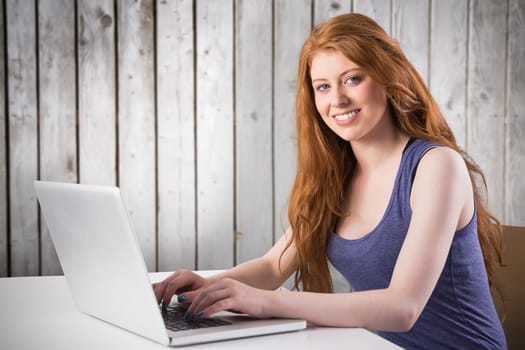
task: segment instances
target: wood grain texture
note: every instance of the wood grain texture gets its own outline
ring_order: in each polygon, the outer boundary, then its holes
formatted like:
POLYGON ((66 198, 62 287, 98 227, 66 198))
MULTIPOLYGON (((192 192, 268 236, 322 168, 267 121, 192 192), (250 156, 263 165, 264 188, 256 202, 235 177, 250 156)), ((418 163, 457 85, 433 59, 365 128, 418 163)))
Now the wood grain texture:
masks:
POLYGON ((295 176, 296 168, 297 138, 295 127, 295 102, 298 58, 301 48, 311 29, 311 0, 292 1, 278 0, 274 4, 274 69, 273 82, 274 104, 274 125, 273 129, 274 139, 274 222, 275 241, 279 238, 288 225, 287 214, 288 199, 295 176))
POLYGON ((429 0, 405 0, 403 1, 394 1, 393 11, 392 36, 399 41, 404 53, 423 79, 428 83, 429 49, 429 32, 430 28, 429 7, 429 0))
POLYGON ((197 85, 197 194, 198 244, 198 269, 229 268, 234 264, 234 158, 233 115, 233 2, 229 0, 212 0, 210 1, 198 1, 196 10, 197 26, 197 65, 196 69, 197 85))
POLYGON ((4 3, 0 1, 0 89, 0 277, 7 277, 9 272, 8 269, 9 264, 8 261, 8 208, 7 185, 7 152, 6 148, 7 142, 6 127, 6 93, 5 88, 6 84, 5 63, 5 42, 4 38, 5 34, 4 28, 4 3))
POLYGON ((335 0, 331 1, 321 0, 314 0, 314 25, 317 25, 327 20, 332 17, 346 13, 351 12, 352 8, 352 0, 335 0))
POLYGON ((118 84, 119 88, 118 95, 119 127, 118 132, 119 146, 119 184, 138 238, 147 267, 151 271, 156 271, 156 186, 155 173, 156 161, 154 77, 154 18, 153 0, 133 1, 118 1, 118 84))
POLYGON ((158 251, 159 271, 169 271, 179 268, 195 269, 196 245, 195 204, 195 133, 194 93, 193 0, 171 0, 157 3, 157 58, 158 158, 158 251))
POLYGON ((523 178, 525 171, 525 50, 524 40, 525 36, 525 1, 510 0, 509 16, 508 49, 507 63, 508 71, 507 98, 508 103, 507 112, 506 130, 507 140, 505 152, 506 156, 505 187, 505 217, 504 222, 509 225, 520 226, 525 226, 525 182, 523 178))
POLYGON ((353 7, 353 12, 360 13, 368 16, 372 18, 388 33, 392 33, 392 0, 354 0, 353 7))
POLYGON ((33 188, 33 182, 38 178, 38 141, 37 99, 36 48, 35 3, 27 1, 10 0, 5 2, 6 6, 7 30, 8 103, 9 145, 9 163, 8 170, 9 174, 10 212, 10 240, 11 276, 39 275, 39 246, 38 213, 37 201, 33 188))
POLYGON ((504 119, 505 111, 506 39, 507 17, 507 2, 499 2, 474 0, 470 2, 468 85, 468 119, 467 150, 481 168, 486 177, 488 189, 488 207, 499 219, 503 219, 504 201, 504 158, 505 132, 504 119))
MULTIPOLYGON (((0 68, 0 97, 0 177, 0 276, 38 275, 59 271, 43 221, 41 233, 33 182, 38 177, 95 184, 120 185, 150 271, 180 268, 225 268, 264 253, 287 226, 287 201, 296 170, 295 100, 298 53, 313 24, 349 10, 369 15, 398 38, 410 59, 429 77, 429 85, 460 143, 487 174, 489 208, 506 224, 525 225, 524 132, 524 2, 520 0, 493 1, 475 0, 336 0, 332 1, 312 0, 147 0, 76 0, 76 28, 71 20, 73 1, 60 0, 18 1, 0 1, 0 68), (72 83, 71 60, 76 53, 78 82, 72 83), (78 112, 78 125, 71 127, 71 115, 78 112), (69 52, 75 30, 77 51, 69 52), (77 85, 77 112, 71 102, 77 85)), ((335 277, 336 290, 345 290, 347 286, 335 277)))
POLYGON ((272 131, 272 3, 268 0, 252 0, 248 1, 236 1, 235 56, 235 81, 236 181, 236 264, 261 256, 273 245, 273 227, 272 131))
MULTIPOLYGON (((75 20, 74 3, 68 0, 40 0, 38 6, 39 101, 39 119, 40 179, 45 180, 77 183, 76 111, 76 95, 75 32, 70 28, 74 28, 75 20)), ((44 218, 41 215, 41 234, 40 239, 41 261, 41 274, 46 275, 63 274, 44 218)))
POLYGON ((113 0, 78 0, 77 4, 78 10, 77 26, 78 34, 77 42, 78 46, 77 58, 78 62, 78 114, 79 182, 84 183, 102 185, 116 185, 117 164, 116 151, 117 147, 116 130, 116 102, 115 39, 116 25, 113 0))
POLYGON ((468 0, 443 0, 432 2, 431 37, 431 52, 430 56, 431 64, 429 84, 432 93, 455 135, 457 142, 461 148, 466 149, 466 91, 467 77, 466 73, 467 65, 468 5, 468 0))

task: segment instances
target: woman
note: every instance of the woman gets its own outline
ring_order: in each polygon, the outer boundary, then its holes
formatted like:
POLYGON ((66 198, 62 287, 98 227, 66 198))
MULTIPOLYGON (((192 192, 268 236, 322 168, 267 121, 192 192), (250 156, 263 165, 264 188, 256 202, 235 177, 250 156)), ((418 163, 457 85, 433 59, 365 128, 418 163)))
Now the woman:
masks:
POLYGON ((234 310, 258 317, 296 317, 325 326, 364 327, 377 330, 380 335, 406 348, 424 348, 500 349, 506 347, 504 335, 493 304, 489 288, 494 279, 494 268, 501 260, 499 225, 483 206, 477 184, 482 173, 459 149, 451 131, 424 83, 402 52, 397 42, 391 38, 371 19, 359 14, 346 14, 334 18, 314 29, 302 48, 299 65, 296 111, 298 138, 298 168, 289 203, 289 229, 270 251, 262 257, 242 264, 217 276, 205 279, 187 271, 178 271, 154 287, 159 303, 177 294, 180 301, 190 303, 187 318, 206 317, 221 310, 234 310), (332 294, 328 260, 344 275, 355 290, 351 293, 332 294), (295 285, 305 291, 293 293, 275 290, 295 271, 295 285))

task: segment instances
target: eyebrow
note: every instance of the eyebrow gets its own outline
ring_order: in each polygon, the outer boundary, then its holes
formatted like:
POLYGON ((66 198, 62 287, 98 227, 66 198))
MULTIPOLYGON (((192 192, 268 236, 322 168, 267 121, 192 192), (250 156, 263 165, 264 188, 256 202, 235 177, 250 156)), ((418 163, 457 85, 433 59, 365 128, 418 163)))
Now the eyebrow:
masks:
MULTIPOLYGON (((348 74, 350 72, 357 70, 363 70, 363 69, 359 67, 354 67, 356 68, 351 68, 343 72, 338 76, 342 76, 348 74)), ((322 78, 316 78, 318 79, 313 79, 312 82, 313 83, 317 81, 325 81, 328 79, 322 78)))

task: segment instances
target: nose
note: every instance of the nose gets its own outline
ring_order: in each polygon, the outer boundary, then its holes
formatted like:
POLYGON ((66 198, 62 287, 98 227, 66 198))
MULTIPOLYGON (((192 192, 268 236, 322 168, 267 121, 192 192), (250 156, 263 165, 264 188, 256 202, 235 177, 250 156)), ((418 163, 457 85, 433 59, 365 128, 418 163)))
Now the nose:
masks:
POLYGON ((347 106, 350 102, 350 98, 346 95, 344 90, 342 87, 338 87, 334 89, 333 88, 332 104, 331 104, 333 108, 338 108, 347 106))

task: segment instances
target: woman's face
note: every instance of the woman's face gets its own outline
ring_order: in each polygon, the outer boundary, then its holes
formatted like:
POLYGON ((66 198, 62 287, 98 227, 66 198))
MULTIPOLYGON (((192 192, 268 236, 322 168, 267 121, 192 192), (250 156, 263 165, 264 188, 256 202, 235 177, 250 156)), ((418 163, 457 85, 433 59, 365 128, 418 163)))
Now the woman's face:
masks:
POLYGON ((372 136, 379 131, 384 123, 391 123, 387 105, 386 91, 383 86, 372 80, 366 72, 339 52, 334 50, 323 50, 315 54, 312 60, 310 73, 314 92, 316 108, 329 128, 346 141, 353 141, 362 140, 368 136, 372 136))

